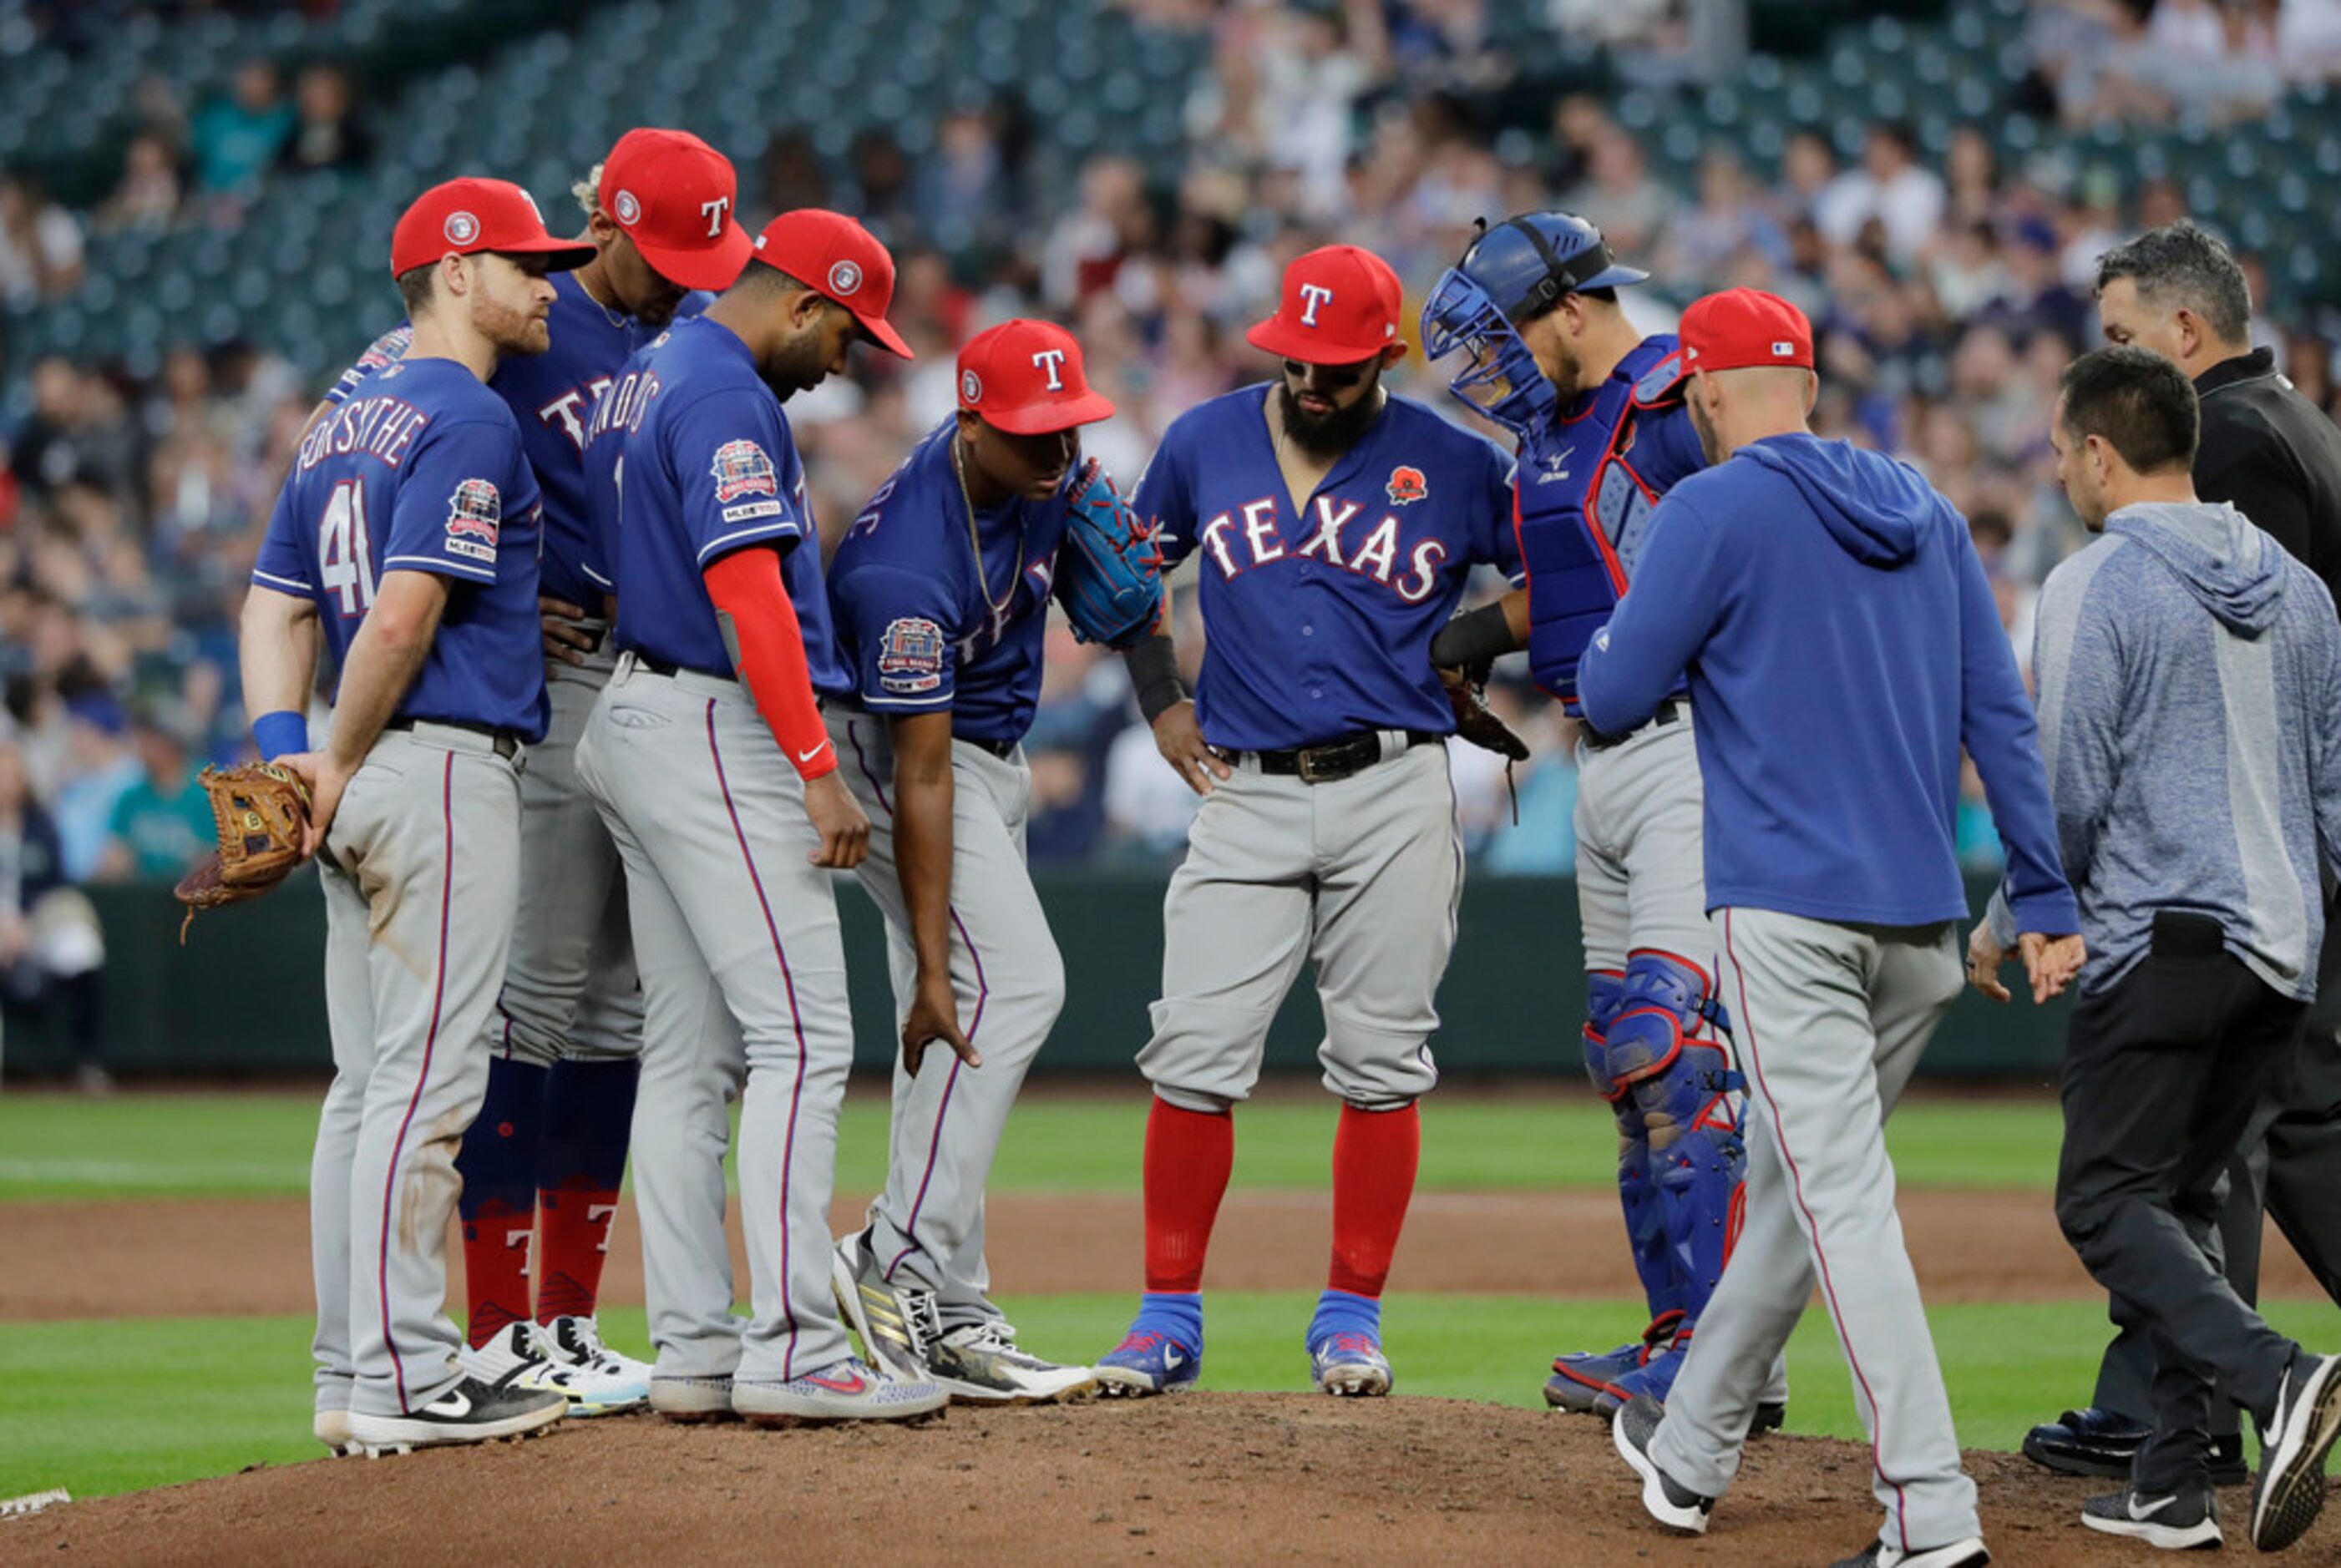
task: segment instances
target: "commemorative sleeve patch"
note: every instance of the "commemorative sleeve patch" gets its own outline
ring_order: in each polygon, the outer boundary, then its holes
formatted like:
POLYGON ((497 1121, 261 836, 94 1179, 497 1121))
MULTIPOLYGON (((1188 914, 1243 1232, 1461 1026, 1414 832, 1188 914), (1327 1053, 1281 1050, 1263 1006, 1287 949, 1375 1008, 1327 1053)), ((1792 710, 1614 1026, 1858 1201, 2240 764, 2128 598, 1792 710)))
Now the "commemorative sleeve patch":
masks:
POLYGON ((941 686, 947 643, 940 625, 929 619, 905 616, 888 623, 878 649, 877 668, 881 688, 894 695, 911 695, 935 690, 941 686))
POLYGON ((716 450, 711 467, 718 503, 727 506, 752 496, 778 499, 781 491, 773 461, 756 442, 742 439, 725 442, 716 450))
POLYGON ((450 511, 445 526, 447 552, 493 563, 496 558, 501 521, 501 494, 495 483, 484 479, 464 479, 450 497, 450 511))

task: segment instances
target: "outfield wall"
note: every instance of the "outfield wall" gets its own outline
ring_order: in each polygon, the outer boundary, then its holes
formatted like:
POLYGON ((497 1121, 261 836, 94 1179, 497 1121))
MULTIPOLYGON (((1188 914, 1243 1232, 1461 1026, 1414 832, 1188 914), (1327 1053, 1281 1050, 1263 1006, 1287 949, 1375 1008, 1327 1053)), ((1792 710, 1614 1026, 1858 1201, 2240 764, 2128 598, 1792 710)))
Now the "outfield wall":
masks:
MULTIPOLYGON (((176 940, 181 910, 164 885, 92 888, 108 935, 105 1004, 110 1067, 125 1076, 322 1072, 330 1066, 322 990, 323 907, 315 875, 305 872, 269 898, 199 916, 184 948, 176 940)), ((1439 1064, 1449 1077, 1579 1070, 1578 1026, 1584 1002, 1576 899, 1569 878, 1475 877, 1466 883, 1458 947, 1440 995, 1439 1064)), ((1163 878, 1154 873, 1042 874, 1037 882, 1067 963, 1069 1000, 1039 1072, 1123 1073, 1148 1034, 1147 1007, 1159 989, 1163 878)), ((2062 1007, 1995 1007, 1968 993, 1960 1000, 1926 1061, 1935 1074, 2050 1080, 2063 1033, 2062 1007)), ((856 1009, 858 1068, 882 1071, 893 1049, 882 925, 860 889, 845 878, 840 896, 856 1009)), ((1278 1017, 1268 1048, 1270 1069, 1310 1074, 1321 1025, 1312 992, 1300 986, 1278 1017)), ((12 1019, 5 1047, 8 1073, 57 1071, 66 1059, 44 1029, 12 1019)), ((1970 881, 1970 905, 1980 910, 1992 884, 1970 881)))

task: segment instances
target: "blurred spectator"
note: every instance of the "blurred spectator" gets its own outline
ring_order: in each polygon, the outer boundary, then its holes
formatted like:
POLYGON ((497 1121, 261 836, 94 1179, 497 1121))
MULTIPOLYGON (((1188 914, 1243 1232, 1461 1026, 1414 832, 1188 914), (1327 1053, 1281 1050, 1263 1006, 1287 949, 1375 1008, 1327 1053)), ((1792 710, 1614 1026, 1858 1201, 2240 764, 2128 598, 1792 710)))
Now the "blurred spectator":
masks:
POLYGON ((105 956, 102 933, 89 899, 69 883, 55 823, 33 794, 22 751, 14 741, 0 740, 0 1006, 12 1027, 25 1021, 43 1021, 59 1032, 74 1052, 79 1083, 85 1090, 103 1090, 110 1082, 104 1066, 100 977, 105 956))
POLYGON ((125 719, 118 700, 101 690, 75 696, 65 702, 67 746, 64 760, 65 775, 51 799, 65 878, 74 882, 88 882, 95 874, 105 853, 116 802, 136 784, 144 771, 140 759, 125 742, 125 719))
POLYGON ((151 714, 142 716, 132 727, 140 773, 115 799, 106 825, 106 842, 95 874, 103 880, 176 879, 215 846, 216 830, 207 795, 195 781, 184 737, 151 714))
POLYGON ((122 178, 96 215, 99 227, 109 230, 166 228, 177 217, 183 194, 176 160, 168 144, 157 134, 144 133, 133 138, 126 150, 122 178))
POLYGON ((296 80, 294 94, 294 123, 279 155, 283 166, 294 172, 348 169, 365 164, 372 156, 373 136, 355 108, 354 90, 347 74, 337 65, 321 62, 304 66, 296 80))
POLYGON ((197 186, 210 195, 249 196, 256 188, 263 173, 274 164, 296 124, 295 110, 284 97, 275 65, 265 58, 255 58, 237 68, 230 93, 206 104, 195 116, 190 134, 197 186))
POLYGON ((1819 194, 1813 211, 1814 222, 1832 244, 1851 245, 1873 220, 1882 227, 1888 253, 1901 263, 1916 258, 1935 236, 1948 201, 1941 177, 1917 164, 1914 136, 1907 125, 1878 122, 1868 128, 1861 165, 1836 176, 1819 194))
POLYGON ((84 244, 80 224, 70 213, 50 200, 25 177, 0 175, 0 303, 19 310, 65 296, 79 288, 84 279, 84 244))
POLYGON ((1654 253, 1661 226, 1678 204, 1676 197, 1650 175, 1640 143, 1621 129, 1608 126, 1598 134, 1592 148, 1587 182, 1569 196, 1564 205, 1598 225, 1615 253, 1623 256, 1649 255, 1654 253))

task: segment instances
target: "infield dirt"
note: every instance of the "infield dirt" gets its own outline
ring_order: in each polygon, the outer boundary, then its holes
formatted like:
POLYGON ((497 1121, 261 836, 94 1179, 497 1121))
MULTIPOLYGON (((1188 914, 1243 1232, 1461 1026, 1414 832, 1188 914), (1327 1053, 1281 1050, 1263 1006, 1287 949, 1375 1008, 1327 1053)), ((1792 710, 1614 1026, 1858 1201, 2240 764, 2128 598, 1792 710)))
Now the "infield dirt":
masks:
MULTIPOLYGON (((1773 1565, 1824 1563, 1858 1550, 1878 1526, 1866 1449, 1828 1439, 1768 1437, 1751 1445, 1738 1484, 1700 1540, 1668 1536, 1642 1515, 1633 1484, 1597 1420, 1441 1400, 1335 1401, 1320 1395, 1194 1393, 1145 1402, 950 1414, 915 1430, 674 1428, 648 1414, 568 1424, 527 1442, 374 1460, 322 1460, 60 1507, 0 1526, 0 1564, 299 1563, 305 1567, 654 1561, 663 1563, 1228 1563, 1274 1560, 1360 1563, 1773 1565)), ((1969 1454, 1996 1563, 2088 1568, 2145 1561, 2148 1549, 2087 1532, 2077 1521, 2082 1498, 2105 1484, 2056 1480, 2010 1454, 1969 1454)), ((2341 1520, 2320 1524, 2290 1561, 2341 1561, 2341 1520)), ((2246 1494, 2222 1494, 2236 1546, 2246 1494)))

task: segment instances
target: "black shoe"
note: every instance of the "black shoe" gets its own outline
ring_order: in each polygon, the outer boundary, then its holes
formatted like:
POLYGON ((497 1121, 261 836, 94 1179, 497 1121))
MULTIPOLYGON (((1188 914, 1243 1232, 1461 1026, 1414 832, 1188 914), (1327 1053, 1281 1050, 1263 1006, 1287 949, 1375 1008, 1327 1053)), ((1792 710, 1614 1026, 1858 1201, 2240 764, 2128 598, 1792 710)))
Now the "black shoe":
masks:
POLYGON ((2152 1434, 2148 1426, 2110 1411, 2093 1406, 2084 1410, 2065 1412, 2057 1422, 2033 1427, 2023 1441, 2022 1453, 2035 1463, 2060 1474, 2128 1480, 2137 1451, 2152 1434))
POLYGON ((2261 1428, 2261 1468, 2249 1521, 2252 1544, 2265 1552, 2291 1546, 2313 1524, 2323 1506, 2326 1492, 2324 1464, 2341 1429, 2341 1358, 2322 1357, 2297 1351, 2284 1380, 2275 1414, 2261 1428))
POLYGON ((2249 1478, 2240 1432, 2212 1438, 2209 1454, 2209 1478, 2214 1486, 2243 1485, 2249 1478))
POLYGON ((1781 1429, 1785 1424, 1787 1405, 1785 1402, 1759 1402, 1751 1423, 1750 1436, 1756 1436, 1781 1429))
POLYGON ((371 1457, 428 1446, 477 1443, 530 1433, 560 1420, 570 1406, 567 1395, 554 1390, 492 1385, 468 1375, 427 1405, 403 1415, 390 1416, 352 1411, 349 1420, 350 1447, 371 1457))
POLYGON ((1992 1560, 1980 1537, 1973 1537, 1934 1548, 1907 1550, 1873 1540, 1861 1554, 1838 1562, 1832 1568, 1985 1568, 1992 1560))
POLYGON ((2082 1523, 2092 1530, 2135 1539, 2165 1550, 2216 1549, 2224 1543, 2213 1491, 2207 1485, 2194 1491, 2148 1499, 2128 1490, 2088 1498, 2082 1510, 2082 1523))
POLYGON ((1663 1407, 1646 1394, 1637 1394, 1618 1412, 1611 1424, 1613 1444, 1619 1454, 1642 1480, 1642 1501, 1647 1511, 1659 1523, 1688 1534, 1704 1533, 1715 1499, 1699 1494, 1666 1475, 1649 1456, 1648 1447, 1663 1419, 1663 1407))

